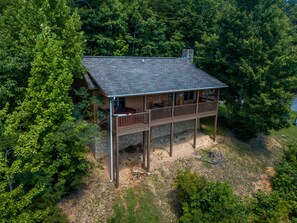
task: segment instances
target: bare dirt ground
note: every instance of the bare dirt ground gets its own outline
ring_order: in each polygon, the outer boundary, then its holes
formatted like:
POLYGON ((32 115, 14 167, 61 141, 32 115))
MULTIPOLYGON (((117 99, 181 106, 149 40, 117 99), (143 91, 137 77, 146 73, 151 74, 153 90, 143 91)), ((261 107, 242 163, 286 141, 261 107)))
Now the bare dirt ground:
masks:
POLYGON ((171 194, 174 187, 174 178, 178 172, 186 169, 190 169, 195 172, 206 177, 209 181, 222 181, 230 183, 237 194, 249 196, 259 190, 271 192, 270 178, 274 173, 273 164, 280 158, 282 149, 280 144, 271 137, 264 137, 256 139, 248 144, 236 141, 231 137, 219 137, 216 143, 209 136, 201 133, 197 135, 197 148, 193 149, 193 136, 192 131, 188 131, 175 136, 173 151, 173 156, 169 157, 169 138, 161 138, 153 141, 152 145, 151 160, 151 174, 147 175, 142 167, 142 155, 141 151, 133 153, 122 152, 120 156, 120 188, 116 189, 113 183, 109 183, 109 166, 108 157, 102 159, 98 162, 89 155, 89 160, 93 163, 93 167, 88 177, 86 178, 82 187, 79 191, 60 202, 59 206, 68 217, 71 223, 98 222, 106 222, 112 214, 114 202, 127 188, 132 188, 136 186, 147 185, 155 195, 157 200, 157 204, 162 212, 162 222, 177 222, 176 212, 172 204, 173 200, 171 194), (209 152, 216 154, 222 154, 223 158, 222 162, 215 165, 210 164, 197 158, 206 157, 209 152))

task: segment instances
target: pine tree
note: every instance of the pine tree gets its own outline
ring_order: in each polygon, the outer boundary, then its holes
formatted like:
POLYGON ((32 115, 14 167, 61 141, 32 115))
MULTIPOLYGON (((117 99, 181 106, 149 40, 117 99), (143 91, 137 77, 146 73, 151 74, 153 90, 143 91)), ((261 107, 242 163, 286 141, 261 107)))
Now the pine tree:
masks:
POLYGON ((82 1, 73 6, 78 7, 78 11, 82 21, 82 29, 85 33, 86 38, 87 42, 86 47, 86 55, 104 55, 111 56, 115 54, 126 55, 128 52, 128 42, 130 38, 128 31, 127 14, 122 4, 119 0, 108 0, 106 1, 88 1, 88 5, 87 3, 82 1))
POLYGON ((202 44, 197 44, 200 51, 196 62, 207 71, 229 85, 224 96, 229 114, 230 119, 233 123, 235 133, 242 138, 249 138, 261 133, 268 134, 271 129, 278 130, 288 126, 290 121, 289 114, 291 99, 291 91, 296 85, 296 54, 296 47, 293 43, 293 39, 290 24, 286 16, 281 9, 282 1, 275 0, 271 1, 238 1, 235 5, 227 4, 221 12, 221 16, 218 18, 216 31, 213 34, 204 36, 202 44))
MULTIPOLYGON (((5 109, 0 110, 1 114, 0 137, 0 216, 2 222, 40 222, 46 219, 50 222, 55 222, 53 206, 57 200, 78 186, 87 169, 87 163, 85 159, 86 145, 89 136, 91 136, 89 125, 85 122, 76 122, 72 116, 73 105, 68 94, 74 77, 82 71, 81 62, 83 47, 82 34, 79 30, 80 24, 78 13, 72 13, 64 0, 44 1, 40 2, 36 0, 29 3, 25 1, 19 1, 19 8, 36 11, 40 14, 41 20, 34 22, 35 26, 39 23, 40 29, 36 28, 36 36, 29 36, 36 44, 27 55, 32 55, 29 70, 28 86, 25 91, 23 100, 18 105, 14 111, 10 113, 5 109)), ((29 48, 30 44, 23 46, 23 50, 29 48)), ((24 30, 29 27, 24 21, 24 30)))

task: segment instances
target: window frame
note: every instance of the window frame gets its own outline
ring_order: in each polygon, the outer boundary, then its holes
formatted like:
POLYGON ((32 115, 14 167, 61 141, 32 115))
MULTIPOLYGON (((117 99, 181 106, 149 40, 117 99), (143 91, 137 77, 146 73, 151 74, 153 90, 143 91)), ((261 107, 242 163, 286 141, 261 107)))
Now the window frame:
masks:
POLYGON ((194 95, 194 91, 187 91, 183 92, 183 97, 184 101, 193 101, 195 99, 194 95))
POLYGON ((115 99, 114 102, 114 107, 115 109, 120 108, 125 108, 126 106, 126 98, 124 97, 119 97, 115 99))

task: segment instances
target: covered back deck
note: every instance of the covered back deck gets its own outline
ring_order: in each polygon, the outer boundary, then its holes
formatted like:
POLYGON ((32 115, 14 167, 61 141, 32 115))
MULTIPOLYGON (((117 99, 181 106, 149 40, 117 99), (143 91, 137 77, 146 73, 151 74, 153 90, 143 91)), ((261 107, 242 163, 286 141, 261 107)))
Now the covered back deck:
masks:
POLYGON ((111 131, 114 145, 115 160, 114 161, 116 185, 118 188, 119 184, 119 137, 124 135, 143 132, 143 144, 144 148, 143 159, 143 166, 149 173, 150 169, 150 152, 151 128, 160 125, 170 124, 170 156, 173 156, 173 133, 174 123, 191 120, 195 120, 193 128, 194 132, 193 147, 196 147, 196 138, 197 130, 201 118, 214 116, 214 126, 213 139, 215 142, 216 134, 218 109, 219 89, 210 89, 208 90, 200 90, 188 92, 175 92, 164 95, 165 94, 149 95, 144 95, 138 98, 138 102, 134 104, 135 107, 125 107, 125 104, 132 105, 132 101, 137 101, 133 98, 126 97, 125 99, 119 98, 110 99, 108 104, 110 105, 101 110, 104 113, 105 125, 111 131), (112 119, 110 119, 110 114, 112 114, 112 119), (121 99, 121 105, 119 102, 121 99))
MULTIPOLYGON (((138 113, 136 108, 119 108, 115 107, 113 111, 113 131, 117 133, 119 136, 143 131, 147 131, 150 127, 177 122, 198 119, 205 117, 213 116, 217 116, 219 89, 214 89, 206 91, 199 91, 191 92, 192 96, 191 100, 184 101, 179 98, 184 97, 183 92, 168 94, 168 100, 163 100, 160 102, 148 101, 148 99, 152 100, 153 96, 143 96, 139 104, 144 105, 143 109, 138 113), (173 100, 176 103, 172 103, 173 100)), ((161 98, 163 95, 156 95, 155 98, 161 98)), ((107 120, 109 120, 109 113, 106 113, 107 120)), ((126 97, 126 101, 130 100, 126 97)))

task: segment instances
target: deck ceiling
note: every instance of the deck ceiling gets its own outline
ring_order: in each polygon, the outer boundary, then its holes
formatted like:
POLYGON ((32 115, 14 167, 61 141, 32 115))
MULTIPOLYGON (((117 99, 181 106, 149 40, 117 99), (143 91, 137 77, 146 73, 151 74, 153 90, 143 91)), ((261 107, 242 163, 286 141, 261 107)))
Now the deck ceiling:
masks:
POLYGON ((154 94, 192 90, 198 90, 228 87, 225 84, 201 70, 188 60, 184 58, 162 58, 140 57, 83 57, 83 64, 88 70, 89 77, 87 81, 90 88, 95 89, 97 88, 102 90, 107 97, 119 97, 154 94))

